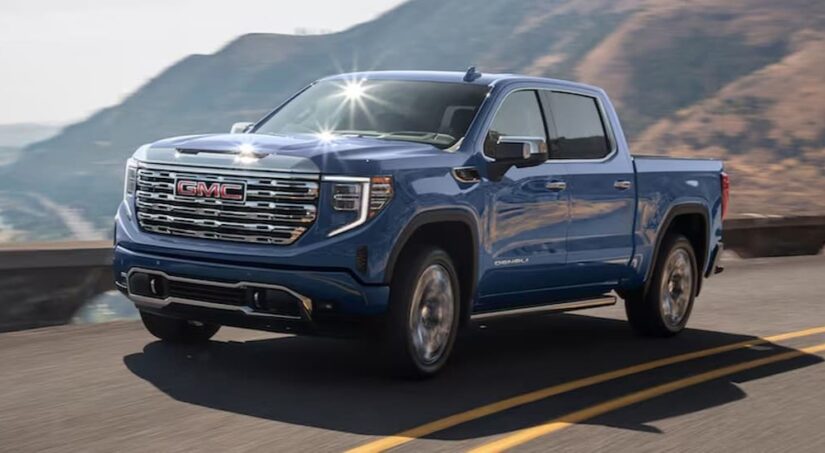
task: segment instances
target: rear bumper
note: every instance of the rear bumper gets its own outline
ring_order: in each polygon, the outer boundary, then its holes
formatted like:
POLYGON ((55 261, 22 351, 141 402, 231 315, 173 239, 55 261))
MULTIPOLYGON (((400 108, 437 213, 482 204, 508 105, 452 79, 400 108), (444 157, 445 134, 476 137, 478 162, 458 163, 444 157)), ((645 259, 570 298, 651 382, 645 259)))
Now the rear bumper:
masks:
POLYGON ((114 251, 114 274, 117 287, 133 301, 140 309, 166 315, 255 329, 302 333, 321 333, 337 330, 336 325, 358 328, 361 323, 380 316, 386 311, 389 292, 388 286, 363 284, 346 271, 289 270, 198 261, 139 253, 119 246, 114 251), (292 312, 274 311, 258 303, 258 293, 263 294, 267 292, 293 300, 296 308, 292 312), (151 291, 147 276, 152 278, 151 291), (175 291, 174 284, 182 287, 175 291))

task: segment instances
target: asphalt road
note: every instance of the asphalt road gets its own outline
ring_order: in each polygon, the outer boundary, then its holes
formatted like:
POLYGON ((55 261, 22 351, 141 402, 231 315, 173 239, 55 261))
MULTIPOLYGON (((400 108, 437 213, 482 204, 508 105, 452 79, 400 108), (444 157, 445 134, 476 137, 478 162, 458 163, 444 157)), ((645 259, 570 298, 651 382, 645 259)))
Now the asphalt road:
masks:
POLYGON ((423 438, 391 437, 395 451, 494 449, 504 438, 523 451, 825 451, 825 352, 795 352, 825 343, 825 329, 716 353, 707 349, 825 325, 825 256, 731 262, 725 273, 709 281, 696 306, 688 331, 673 339, 647 339, 634 336, 626 324, 621 306, 567 314, 492 321, 472 328, 460 339, 452 365, 438 378, 421 382, 398 381, 383 375, 365 344, 225 329, 206 347, 178 347, 159 344, 136 321, 42 329, 0 335, 0 451, 341 451, 361 446, 380 447, 387 437, 438 419, 437 427, 421 431, 423 438), (670 363, 586 385, 580 379, 694 351, 704 351, 691 360, 676 358, 670 363), (761 365, 720 375, 716 370, 742 363, 761 365), (550 388, 549 397, 523 397, 550 388), (684 388, 660 387, 671 381, 682 382, 684 388), (554 385, 580 383, 567 391, 554 385), (783 353, 786 360, 764 363, 783 353), (462 412, 464 418, 442 419, 462 412), (559 417, 563 423, 543 425, 559 417), (673 390, 660 395, 654 389, 673 390))

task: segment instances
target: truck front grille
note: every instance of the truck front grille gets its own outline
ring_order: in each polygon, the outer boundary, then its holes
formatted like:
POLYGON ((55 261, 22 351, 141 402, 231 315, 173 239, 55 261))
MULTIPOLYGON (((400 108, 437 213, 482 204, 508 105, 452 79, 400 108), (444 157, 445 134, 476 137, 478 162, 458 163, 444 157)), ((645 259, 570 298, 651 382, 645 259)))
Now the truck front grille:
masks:
POLYGON ((139 224, 143 230, 154 233, 216 240, 286 245, 293 243, 309 228, 316 218, 318 197, 319 179, 317 175, 247 171, 237 171, 190 167, 166 166, 142 164, 137 173, 137 185, 135 195, 136 212, 139 224), (176 193, 176 182, 181 180, 200 181, 210 185, 216 183, 239 185, 245 188, 245 199, 236 201, 205 196, 183 196, 176 193))

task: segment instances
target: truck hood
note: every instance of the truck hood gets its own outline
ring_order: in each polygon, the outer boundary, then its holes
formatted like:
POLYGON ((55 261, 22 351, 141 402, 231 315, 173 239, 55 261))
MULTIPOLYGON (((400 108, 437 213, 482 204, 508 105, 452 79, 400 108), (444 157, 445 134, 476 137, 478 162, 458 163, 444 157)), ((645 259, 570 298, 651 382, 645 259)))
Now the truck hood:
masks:
POLYGON ((448 152, 428 144, 370 138, 337 136, 330 139, 323 139, 314 134, 279 136, 255 134, 215 134, 211 135, 186 136, 164 139, 141 148, 136 155, 136 159, 160 163, 254 169, 278 170, 315 173, 376 174, 415 162, 417 169, 431 161, 440 167, 453 165, 455 153, 448 152))

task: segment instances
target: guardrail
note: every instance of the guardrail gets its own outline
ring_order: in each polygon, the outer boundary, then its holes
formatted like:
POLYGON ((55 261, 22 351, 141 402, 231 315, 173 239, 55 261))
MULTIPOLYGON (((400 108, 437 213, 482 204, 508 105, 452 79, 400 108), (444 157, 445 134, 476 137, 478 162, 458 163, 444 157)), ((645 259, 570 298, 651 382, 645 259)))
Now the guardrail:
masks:
MULTIPOLYGON (((0 245, 0 331, 16 330, 54 325, 67 324, 82 305, 98 294, 114 288, 110 267, 112 259, 112 247, 109 241, 88 242, 36 243, 0 245)), ((745 258, 818 254, 825 245, 825 216, 807 216, 803 217, 746 217, 726 220, 723 231, 726 248, 745 258)))

